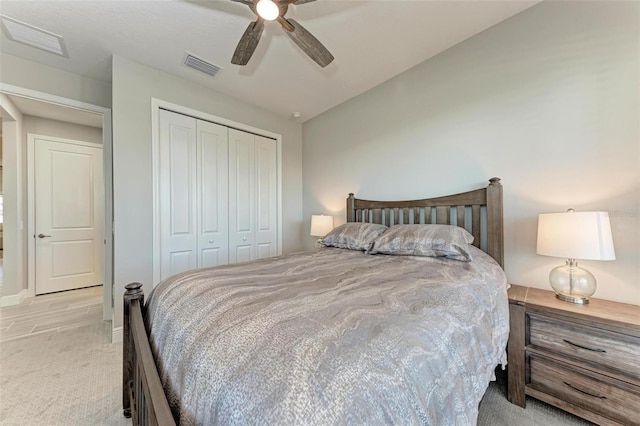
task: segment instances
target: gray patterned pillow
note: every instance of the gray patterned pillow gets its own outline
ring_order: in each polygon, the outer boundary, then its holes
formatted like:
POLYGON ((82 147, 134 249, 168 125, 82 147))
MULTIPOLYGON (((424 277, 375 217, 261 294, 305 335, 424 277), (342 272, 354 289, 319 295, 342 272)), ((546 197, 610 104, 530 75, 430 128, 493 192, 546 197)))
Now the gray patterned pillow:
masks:
POLYGON ((339 226, 335 228, 324 237, 319 243, 325 246, 343 248, 354 250, 361 250, 365 251, 369 249, 376 238, 389 228, 384 225, 367 223, 351 222, 339 226))
POLYGON ((375 240, 368 254, 374 254, 411 255, 415 256, 442 257, 463 261, 472 261, 469 244, 473 242, 474 237, 464 229, 460 227, 448 225, 427 224, 425 225, 395 225, 375 240))

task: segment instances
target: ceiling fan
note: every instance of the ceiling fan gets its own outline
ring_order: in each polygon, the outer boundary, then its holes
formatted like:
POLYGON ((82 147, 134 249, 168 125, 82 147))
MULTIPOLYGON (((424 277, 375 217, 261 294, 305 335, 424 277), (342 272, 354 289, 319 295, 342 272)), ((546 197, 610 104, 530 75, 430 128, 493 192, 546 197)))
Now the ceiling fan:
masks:
POLYGON ((231 0, 247 5, 257 17, 256 21, 250 23, 240 40, 233 55, 231 63, 237 65, 246 65, 255 51, 263 31, 265 20, 271 21, 275 20, 279 22, 285 30, 285 34, 295 43, 312 59, 319 65, 324 68, 333 61, 334 57, 318 40, 295 20, 284 18, 290 4, 299 5, 311 2, 316 0, 231 0))

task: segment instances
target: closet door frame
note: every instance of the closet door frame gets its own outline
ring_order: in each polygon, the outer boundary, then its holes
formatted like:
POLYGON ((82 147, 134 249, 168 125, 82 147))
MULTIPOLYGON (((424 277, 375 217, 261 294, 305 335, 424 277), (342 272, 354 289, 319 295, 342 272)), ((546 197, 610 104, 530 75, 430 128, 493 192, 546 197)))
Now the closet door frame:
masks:
POLYGON ((163 100, 151 98, 152 145, 152 171, 153 195, 153 287, 159 283, 161 275, 160 271, 161 261, 160 238, 161 234, 160 223, 160 154, 160 132, 159 128, 160 122, 160 111, 164 109, 196 118, 272 139, 276 141, 277 157, 277 255, 282 255, 282 135, 213 115, 187 107, 163 100))

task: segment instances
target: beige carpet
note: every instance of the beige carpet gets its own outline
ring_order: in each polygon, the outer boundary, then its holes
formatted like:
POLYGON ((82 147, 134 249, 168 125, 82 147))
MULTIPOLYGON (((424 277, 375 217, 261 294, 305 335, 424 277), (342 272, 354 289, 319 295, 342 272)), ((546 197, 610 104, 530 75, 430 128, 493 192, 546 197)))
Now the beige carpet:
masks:
POLYGON ((130 425, 121 414, 121 358, 122 344, 109 344, 110 323, 101 321, 95 324, 61 332, 31 336, 2 343, 0 347, 0 424, 28 426, 34 425, 130 425))
MULTIPOLYGON (((0 424, 26 426, 53 425, 123 425, 128 424, 121 411, 121 358, 122 344, 108 344, 109 323, 101 322, 95 324, 61 332, 30 336, 1 343, 0 352, 0 424)), ((523 426, 588 425, 589 423, 538 401, 529 398, 527 409, 522 409, 506 401, 504 375, 499 373, 498 381, 491 384, 481 404, 478 426, 523 426)))

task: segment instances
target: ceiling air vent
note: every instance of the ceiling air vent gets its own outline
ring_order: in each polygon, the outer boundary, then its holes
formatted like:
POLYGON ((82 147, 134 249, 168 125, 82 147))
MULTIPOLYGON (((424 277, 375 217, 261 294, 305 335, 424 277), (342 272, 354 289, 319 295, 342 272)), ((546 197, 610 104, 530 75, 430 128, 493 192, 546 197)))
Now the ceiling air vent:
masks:
POLYGON ((220 71, 222 71, 222 68, 212 64, 186 51, 186 55, 184 61, 184 65, 198 71, 206 74, 215 78, 220 71))
POLYGON ((68 56, 64 40, 61 36, 34 26, 3 15, 4 16, 0 16, 2 28, 7 38, 16 42, 22 43, 42 50, 66 57, 68 56))

